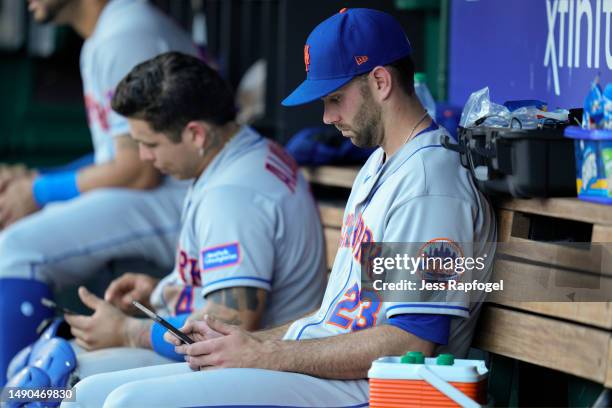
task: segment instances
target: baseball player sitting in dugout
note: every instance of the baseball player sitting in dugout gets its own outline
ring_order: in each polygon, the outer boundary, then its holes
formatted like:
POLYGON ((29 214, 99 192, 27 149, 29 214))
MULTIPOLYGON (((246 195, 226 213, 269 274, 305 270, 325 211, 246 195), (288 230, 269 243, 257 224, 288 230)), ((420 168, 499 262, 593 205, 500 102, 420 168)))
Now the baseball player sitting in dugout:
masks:
POLYGON ((324 104, 324 122, 335 126, 358 146, 379 146, 358 174, 345 210, 340 244, 322 304, 318 311, 278 328, 251 333, 209 315, 201 320, 189 322, 180 329, 197 341, 190 345, 181 345, 166 333, 166 339, 176 345, 176 351, 185 355, 186 363, 135 369, 91 376, 76 385, 77 402, 81 407, 165 406, 237 406, 368 407, 367 371, 373 360, 381 356, 400 355, 409 350, 426 353, 449 352, 461 357, 467 353, 480 307, 467 293, 447 302, 384 301, 362 287, 361 264, 358 258, 362 245, 369 242, 430 243, 444 237, 446 242, 473 244, 463 253, 488 259, 475 277, 483 282, 489 281, 496 230, 491 207, 475 187, 467 170, 461 166, 458 154, 441 146, 441 138, 449 134, 429 117, 414 92, 411 46, 398 22, 388 14, 368 9, 346 9, 319 24, 307 39, 305 50, 307 78, 282 104, 292 106, 322 99, 324 104))
POLYGON ((172 269, 180 222, 181 205, 188 187, 187 183, 161 176, 150 164, 139 160, 137 144, 131 139, 126 119, 111 110, 110 99, 117 84, 136 64, 171 50, 197 55, 198 51, 187 33, 153 6, 139 0, 29 0, 29 8, 36 22, 70 25, 85 40, 80 55, 80 69, 89 128, 94 149, 94 159, 84 160, 47 172, 14 170, 20 167, 5 169, 0 176, 0 387, 4 385, 8 363, 18 351, 37 339, 36 328, 44 319, 53 315, 53 310, 41 305, 41 297, 53 298, 53 291, 82 283, 99 274, 112 261, 123 259, 140 259, 160 270, 172 269))
POLYGON ((102 300, 82 287, 78 291, 83 303, 95 311, 92 316, 66 314, 77 345, 89 352, 79 352, 76 375, 81 378, 97 373, 185 360, 162 338, 166 328, 148 319, 128 316, 135 310, 130 301, 135 300, 155 310, 178 328, 191 316, 210 314, 221 320, 249 330, 273 327, 293 320, 320 305, 326 281, 323 235, 317 209, 307 183, 292 158, 278 144, 265 139, 249 127, 236 125, 233 93, 219 74, 199 59, 182 53, 166 53, 136 66, 118 85, 112 100, 113 110, 128 118, 131 136, 138 142, 141 159, 152 162, 157 169, 178 179, 194 179, 184 202, 175 269, 160 282, 145 274, 127 274, 113 281, 102 300))

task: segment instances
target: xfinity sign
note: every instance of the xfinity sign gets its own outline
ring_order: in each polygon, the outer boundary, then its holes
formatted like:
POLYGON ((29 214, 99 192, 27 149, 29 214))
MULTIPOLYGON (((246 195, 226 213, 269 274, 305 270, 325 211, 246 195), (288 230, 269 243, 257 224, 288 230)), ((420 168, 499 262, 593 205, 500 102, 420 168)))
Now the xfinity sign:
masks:
POLYGON ((499 102, 511 99, 541 99, 550 103, 551 107, 580 107, 591 83, 596 74, 601 73, 603 82, 612 82, 612 0, 454 0, 451 5, 449 76, 449 101, 462 106, 470 93, 485 86, 490 86, 492 98, 499 102))
POLYGON ((601 60, 601 39, 602 19, 605 15, 605 30, 604 39, 605 61, 608 70, 612 70, 612 50, 610 46, 611 39, 612 11, 612 0, 595 0, 596 6, 594 11, 590 0, 546 0, 548 31, 546 49, 544 59, 544 66, 552 69, 554 88, 556 95, 561 95, 558 70, 566 66, 570 68, 580 68, 581 62, 581 47, 583 43, 586 47, 586 53, 582 53, 587 68, 599 69, 601 60), (582 24, 586 26, 587 40, 581 39, 581 34, 584 30, 582 24), (568 56, 565 64, 565 56, 568 56))

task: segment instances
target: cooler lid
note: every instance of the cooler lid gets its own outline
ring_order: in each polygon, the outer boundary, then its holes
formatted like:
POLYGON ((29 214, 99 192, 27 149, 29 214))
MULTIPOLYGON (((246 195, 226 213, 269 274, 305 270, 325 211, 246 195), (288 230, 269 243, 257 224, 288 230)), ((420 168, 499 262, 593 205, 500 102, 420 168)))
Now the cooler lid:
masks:
MULTIPOLYGON (((488 371, 484 361, 480 360, 454 359, 453 365, 443 365, 435 358, 425 358, 425 365, 443 379, 449 382, 478 382, 488 376, 488 371)), ((422 379, 418 372, 422 364, 411 364, 401 363, 401 357, 383 357, 374 361, 368 373, 368 378, 395 380, 420 380, 422 379)), ((447 361, 442 362, 447 363, 447 361)))

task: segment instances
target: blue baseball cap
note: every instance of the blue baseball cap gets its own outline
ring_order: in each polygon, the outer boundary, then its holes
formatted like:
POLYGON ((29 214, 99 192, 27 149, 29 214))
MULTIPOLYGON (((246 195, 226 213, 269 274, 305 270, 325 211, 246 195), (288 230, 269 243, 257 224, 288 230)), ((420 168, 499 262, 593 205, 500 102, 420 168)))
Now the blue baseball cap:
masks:
POLYGON ((412 49, 409 41, 403 29, 396 19, 384 12, 363 8, 343 9, 338 13, 319 24, 308 37, 303 51, 307 77, 281 104, 285 106, 294 106, 314 101, 328 95, 346 84, 356 76, 369 72, 377 66, 387 65, 411 54, 412 49))

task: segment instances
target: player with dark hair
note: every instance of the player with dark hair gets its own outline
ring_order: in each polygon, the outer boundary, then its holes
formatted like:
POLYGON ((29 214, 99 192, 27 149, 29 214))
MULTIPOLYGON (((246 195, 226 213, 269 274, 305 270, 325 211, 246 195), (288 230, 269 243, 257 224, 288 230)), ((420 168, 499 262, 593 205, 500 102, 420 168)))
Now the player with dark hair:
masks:
POLYGON ((187 123, 195 118, 220 126, 224 125, 234 120, 236 115, 233 94, 226 83, 220 80, 217 74, 210 68, 205 65, 196 63, 191 59, 184 56, 169 54, 147 63, 137 66, 122 80, 112 99, 112 109, 126 117, 143 120, 149 124, 154 131, 163 132, 174 142, 181 142, 181 133, 187 123))
POLYGON ((183 360, 163 338, 166 329, 150 320, 128 316, 132 300, 149 305, 179 328, 190 317, 194 319, 209 314, 250 331, 283 324, 318 306, 324 289, 325 273, 323 238, 317 211, 307 183, 294 162, 281 147, 257 134, 253 129, 236 125, 232 91, 219 74, 197 58, 176 52, 163 54, 134 68, 118 85, 112 100, 113 109, 127 118, 132 138, 138 143, 141 157, 164 173, 179 179, 194 179, 184 203, 175 267, 171 273, 155 285, 147 275, 131 274, 117 279, 108 289, 103 300, 81 288, 80 295, 85 304, 96 311, 92 316, 65 315, 78 345, 93 352, 78 355, 77 377, 83 378, 96 373, 183 360))

